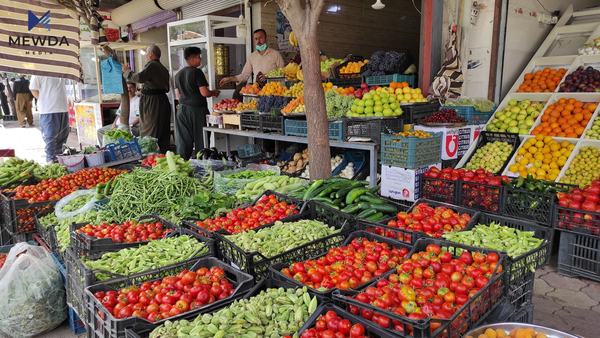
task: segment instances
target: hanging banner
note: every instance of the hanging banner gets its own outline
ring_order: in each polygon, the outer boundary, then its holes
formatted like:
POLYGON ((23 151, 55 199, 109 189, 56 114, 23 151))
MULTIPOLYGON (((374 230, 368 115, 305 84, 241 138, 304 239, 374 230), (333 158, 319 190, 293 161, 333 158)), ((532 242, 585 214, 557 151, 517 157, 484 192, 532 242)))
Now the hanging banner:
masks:
POLYGON ((292 31, 291 25, 285 16, 282 11, 278 10, 276 13, 276 36, 278 47, 278 51, 281 53, 291 53, 295 51, 295 48, 290 44, 289 40, 289 36, 292 31))
POLYGON ((34 75, 65 78, 79 81, 81 76, 81 69, 79 59, 79 49, 80 45, 79 32, 79 16, 76 12, 66 8, 55 0, 37 1, 7 0, 0 0, 0 53, 0 71, 34 75))

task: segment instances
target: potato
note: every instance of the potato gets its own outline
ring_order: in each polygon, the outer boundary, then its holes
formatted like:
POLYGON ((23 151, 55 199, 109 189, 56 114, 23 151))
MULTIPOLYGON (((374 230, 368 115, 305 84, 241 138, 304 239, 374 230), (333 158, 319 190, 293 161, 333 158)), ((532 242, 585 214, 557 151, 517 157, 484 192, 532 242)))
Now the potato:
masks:
POLYGON ((300 153, 296 153, 295 155, 294 153, 293 160, 294 161, 296 161, 302 158, 302 155, 300 153))
POLYGON ((299 159, 296 164, 296 166, 300 168, 304 167, 304 161, 301 159, 299 159))
POLYGON ((289 173, 293 173, 297 171, 298 170, 296 166, 294 165, 289 165, 288 170, 289 173))
POLYGON ((303 159, 308 159, 309 155, 308 157, 308 153, 303 153, 302 156, 303 159))

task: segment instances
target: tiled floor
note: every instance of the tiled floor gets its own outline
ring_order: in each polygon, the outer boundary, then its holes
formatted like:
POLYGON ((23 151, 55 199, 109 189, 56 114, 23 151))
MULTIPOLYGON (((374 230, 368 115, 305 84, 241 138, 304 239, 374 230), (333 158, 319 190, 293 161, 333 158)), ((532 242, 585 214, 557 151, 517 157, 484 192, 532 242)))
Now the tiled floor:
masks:
MULTIPOLYGON (((534 306, 534 323, 554 328, 588 338, 600 338, 600 283, 582 279, 564 277, 558 274, 555 267, 548 266, 536 272, 536 277, 533 302, 534 306)), ((19 128, 15 122, 5 122, 5 128, 0 127, 0 148, 15 148, 17 156, 30 159, 34 159, 43 162, 44 157, 43 152, 44 147, 39 128, 19 128)), ((65 323, 51 332, 38 336, 50 338, 62 338, 75 337, 65 323)), ((77 141, 75 133, 70 134, 68 145, 76 147, 77 141)))

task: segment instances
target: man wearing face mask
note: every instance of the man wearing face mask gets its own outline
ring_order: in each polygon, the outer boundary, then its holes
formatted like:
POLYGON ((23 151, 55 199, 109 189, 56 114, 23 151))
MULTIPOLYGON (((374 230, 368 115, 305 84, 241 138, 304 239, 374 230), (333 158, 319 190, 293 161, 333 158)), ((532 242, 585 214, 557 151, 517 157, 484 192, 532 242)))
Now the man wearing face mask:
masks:
POLYGON ((266 42, 267 37, 265 29, 256 29, 253 34, 253 38, 255 45, 256 51, 252 53, 246 62, 241 74, 235 76, 223 78, 220 82, 220 86, 223 86, 231 82, 242 82, 248 80, 251 75, 254 74, 254 82, 264 83, 266 81, 265 74, 274 69, 285 67, 284 61, 280 53, 273 49, 269 48, 266 42))
POLYGON ((178 109, 175 120, 176 125, 175 136, 177 153, 185 159, 189 159, 192 154, 194 147, 198 151, 204 148, 202 134, 202 129, 205 124, 207 114, 209 113, 206 97, 216 97, 220 94, 218 90, 210 90, 209 85, 203 72, 198 67, 202 64, 201 53, 201 49, 197 47, 187 47, 184 51, 184 56, 187 66, 180 70, 175 76, 174 81, 176 89, 176 96, 179 102, 178 109))

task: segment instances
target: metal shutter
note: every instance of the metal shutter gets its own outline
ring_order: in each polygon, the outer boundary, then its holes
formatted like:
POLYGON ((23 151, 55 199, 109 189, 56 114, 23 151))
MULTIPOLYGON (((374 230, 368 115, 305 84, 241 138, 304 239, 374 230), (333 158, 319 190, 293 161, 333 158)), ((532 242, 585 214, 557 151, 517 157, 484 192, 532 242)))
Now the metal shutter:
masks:
POLYGON ((191 4, 187 5, 181 7, 183 19, 187 19, 192 18, 208 15, 217 11, 223 10, 233 6, 240 6, 240 0, 199 0, 191 4))

